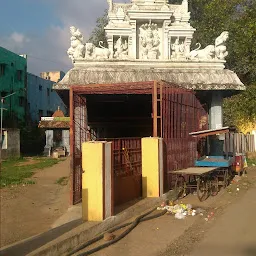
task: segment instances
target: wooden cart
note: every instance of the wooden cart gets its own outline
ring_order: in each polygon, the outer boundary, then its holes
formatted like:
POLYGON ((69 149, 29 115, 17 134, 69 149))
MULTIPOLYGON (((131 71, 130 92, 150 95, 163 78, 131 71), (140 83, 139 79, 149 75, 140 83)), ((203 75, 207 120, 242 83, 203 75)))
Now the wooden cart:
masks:
POLYGON ((181 198, 185 196, 188 192, 188 191, 195 190, 196 188, 198 198, 201 202, 207 199, 209 195, 214 196, 218 194, 219 189, 219 185, 218 176, 216 171, 218 171, 218 168, 214 167, 192 167, 186 169, 175 171, 172 174, 176 176, 175 188, 178 198, 181 198))

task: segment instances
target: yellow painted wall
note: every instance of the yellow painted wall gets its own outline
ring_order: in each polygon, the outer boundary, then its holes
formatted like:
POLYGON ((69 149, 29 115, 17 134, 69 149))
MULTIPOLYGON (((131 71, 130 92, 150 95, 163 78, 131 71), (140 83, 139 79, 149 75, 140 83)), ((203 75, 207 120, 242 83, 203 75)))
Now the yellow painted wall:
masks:
POLYGON ((142 181, 143 193, 143 197, 159 197, 159 138, 143 138, 142 141, 142 181))
POLYGON ((85 142, 82 146, 82 167, 84 172, 82 175, 82 202, 83 216, 83 220, 94 221, 102 221, 103 219, 103 187, 103 150, 104 144, 101 142, 85 142))

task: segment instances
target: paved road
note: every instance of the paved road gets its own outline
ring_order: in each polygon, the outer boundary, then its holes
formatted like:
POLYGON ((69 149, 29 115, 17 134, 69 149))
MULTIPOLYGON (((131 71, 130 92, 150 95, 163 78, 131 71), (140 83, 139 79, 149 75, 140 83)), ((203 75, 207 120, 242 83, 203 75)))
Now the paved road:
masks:
POLYGON ((224 213, 217 221, 215 225, 208 231, 204 238, 195 249, 192 253, 187 255, 194 256, 217 256, 256 256, 256 188, 250 188, 242 199, 238 201, 234 204, 229 206, 224 213))
MULTIPOLYGON (((256 256, 256 189, 254 185, 248 189, 246 183, 253 180, 251 176, 245 180, 244 179, 237 184, 232 185, 226 190, 221 190, 218 196, 209 198, 203 202, 199 202, 196 196, 190 195, 183 199, 183 203, 190 203, 196 207, 201 207, 215 212, 215 219, 208 222, 204 221, 204 216, 189 217, 184 220, 177 220, 172 216, 167 215, 150 221, 139 224, 134 230, 119 242, 92 255, 95 256, 160 256, 213 256, 256 256), (237 186, 241 188, 237 193, 237 186)), ((100 245, 102 241, 78 253, 84 252, 100 245)), ((119 235, 120 231, 114 234, 119 235)))

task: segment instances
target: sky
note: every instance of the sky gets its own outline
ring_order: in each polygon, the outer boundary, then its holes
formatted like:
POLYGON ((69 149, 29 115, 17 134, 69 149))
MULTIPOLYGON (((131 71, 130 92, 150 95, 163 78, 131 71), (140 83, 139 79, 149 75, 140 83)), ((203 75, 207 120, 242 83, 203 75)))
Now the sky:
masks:
MULTIPOLYGON (((72 66, 72 62, 67 56, 66 52, 70 45, 70 40, 69 27, 73 25, 79 28, 83 34, 85 42, 88 39, 91 32, 95 26, 97 18, 102 16, 107 6, 107 0, 0 0, 1 4, 0 15, 0 46, 5 48, 18 54, 28 54, 28 72, 38 75, 42 72, 47 71, 55 71, 60 70, 67 72, 72 66)), ((130 2, 127 0, 117 0, 116 2, 130 2)))

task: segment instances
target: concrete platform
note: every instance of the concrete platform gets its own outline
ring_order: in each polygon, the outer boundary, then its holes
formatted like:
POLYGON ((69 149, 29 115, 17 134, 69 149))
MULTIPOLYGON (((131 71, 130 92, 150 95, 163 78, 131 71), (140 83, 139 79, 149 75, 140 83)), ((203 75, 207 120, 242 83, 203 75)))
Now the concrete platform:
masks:
POLYGON ((28 256, 41 256, 52 255, 56 256, 61 255, 65 255, 68 251, 72 250, 84 242, 89 240, 113 227, 133 218, 154 207, 158 206, 160 202, 164 200, 167 196, 166 194, 161 198, 148 198, 141 200, 115 216, 109 218, 102 222, 86 222, 80 225, 66 233, 62 235, 39 248, 28 254, 28 256))

